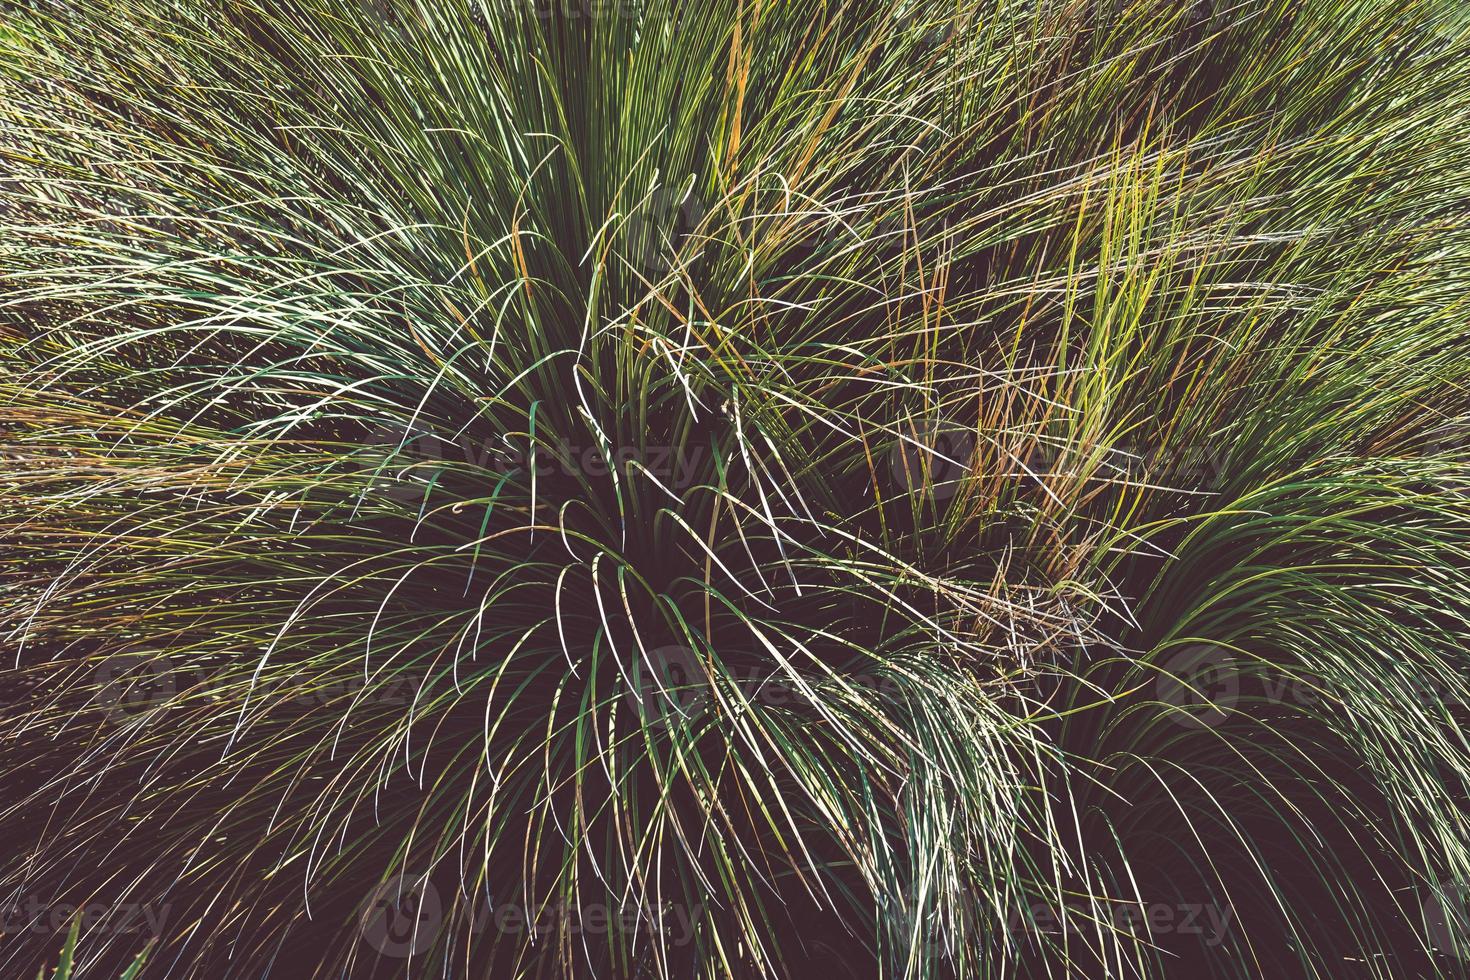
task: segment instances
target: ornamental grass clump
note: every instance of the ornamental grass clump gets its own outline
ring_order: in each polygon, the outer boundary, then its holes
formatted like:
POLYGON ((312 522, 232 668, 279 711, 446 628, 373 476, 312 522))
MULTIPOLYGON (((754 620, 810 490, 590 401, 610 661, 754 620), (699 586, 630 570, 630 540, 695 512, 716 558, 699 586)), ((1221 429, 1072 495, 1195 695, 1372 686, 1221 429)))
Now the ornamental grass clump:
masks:
POLYGON ((1389 978, 1470 976, 1470 651, 1470 177, 1470 30, 1456 0, 537 1, 521 0, 6 0, 0 55, 0 814, 3 975, 29 976, 55 961, 74 911, 82 928, 67 961, 88 978, 426 977, 1389 978))

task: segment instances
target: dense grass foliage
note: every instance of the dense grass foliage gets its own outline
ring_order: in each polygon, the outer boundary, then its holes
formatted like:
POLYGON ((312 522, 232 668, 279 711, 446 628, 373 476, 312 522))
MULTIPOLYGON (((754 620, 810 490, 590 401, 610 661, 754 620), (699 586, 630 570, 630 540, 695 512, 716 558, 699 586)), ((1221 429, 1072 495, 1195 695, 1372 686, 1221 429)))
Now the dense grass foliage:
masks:
POLYGON ((374 977, 1415 978, 1470 976, 1463 898, 1470 890, 1470 460, 1470 38, 1457 0, 700 0, 70 0, 6 5, 0 57, 0 813, 4 976, 54 964, 71 909, 83 910, 77 975, 115 978, 148 946, 139 978, 374 977))

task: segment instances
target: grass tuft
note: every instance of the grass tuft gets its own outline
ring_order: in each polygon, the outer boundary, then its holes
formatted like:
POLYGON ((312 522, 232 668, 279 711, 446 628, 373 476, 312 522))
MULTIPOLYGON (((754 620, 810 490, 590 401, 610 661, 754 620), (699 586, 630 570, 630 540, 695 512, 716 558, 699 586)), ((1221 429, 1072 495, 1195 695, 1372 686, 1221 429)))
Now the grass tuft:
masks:
POLYGON ((1470 331, 1470 34, 1455 0, 630 1, 585 4, 520 0, 6 0, 0 43, 0 766, 4 974, 29 977, 53 961, 59 908, 94 912, 63 958, 88 977, 383 977, 1388 978, 1470 976, 1470 743, 1470 331))

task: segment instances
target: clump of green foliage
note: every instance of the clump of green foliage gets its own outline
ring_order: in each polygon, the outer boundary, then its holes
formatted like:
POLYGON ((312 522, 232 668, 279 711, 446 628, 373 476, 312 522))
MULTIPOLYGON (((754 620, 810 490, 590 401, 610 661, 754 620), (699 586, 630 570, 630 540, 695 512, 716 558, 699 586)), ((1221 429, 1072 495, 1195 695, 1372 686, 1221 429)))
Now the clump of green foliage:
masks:
MULTIPOLYGON (((57 966, 49 974, 43 966, 36 980, 72 980, 75 976, 75 953, 80 931, 80 920, 76 919, 71 925, 57 966)), ((121 976, 119 980, 136 980, 146 960, 146 954, 140 954, 121 976)))
MULTIPOLYGON (((1467 935, 1470 616, 1470 40, 1457 0, 567 0, 6 0, 0 56, 0 629, 1 899, 155 909, 151 929, 85 928, 75 955, 91 976, 115 976, 151 940, 141 977, 1332 977, 1470 977, 1467 935)), ((0 944, 4 973, 31 976, 56 948, 43 928, 0 944)))

